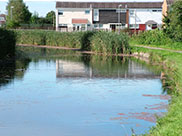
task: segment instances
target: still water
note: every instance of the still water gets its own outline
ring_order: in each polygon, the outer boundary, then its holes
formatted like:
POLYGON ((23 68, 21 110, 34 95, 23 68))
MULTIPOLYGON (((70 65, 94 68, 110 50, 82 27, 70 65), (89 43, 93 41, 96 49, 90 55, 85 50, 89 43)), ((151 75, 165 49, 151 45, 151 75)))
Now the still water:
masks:
POLYGON ((121 136, 130 135, 133 133, 140 134, 144 133, 150 129, 150 127, 155 126, 156 116, 161 116, 166 112, 169 99, 169 97, 163 93, 162 84, 160 78, 160 72, 155 71, 146 65, 139 62, 131 58, 122 58, 91 56, 58 50, 29 48, 19 48, 23 54, 31 59, 23 59, 12 62, 5 68, 1 67, 2 71, 0 72, 1 76, 0 85, 0 136, 121 136))

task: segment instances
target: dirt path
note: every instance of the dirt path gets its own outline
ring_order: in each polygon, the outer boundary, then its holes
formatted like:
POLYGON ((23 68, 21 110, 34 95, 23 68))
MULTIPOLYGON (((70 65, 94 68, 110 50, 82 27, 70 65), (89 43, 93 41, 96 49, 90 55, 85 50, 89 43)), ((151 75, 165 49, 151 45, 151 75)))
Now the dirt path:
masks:
POLYGON ((149 49, 160 50, 172 52, 177 53, 182 53, 182 51, 178 51, 174 50, 161 48, 155 47, 151 47, 140 45, 132 45, 132 46, 145 48, 149 49))
POLYGON ((42 45, 33 45, 23 44, 19 44, 15 46, 27 47, 31 47, 44 48, 57 49, 67 50, 80 51, 80 49, 79 48, 75 48, 63 47, 52 46, 42 45))

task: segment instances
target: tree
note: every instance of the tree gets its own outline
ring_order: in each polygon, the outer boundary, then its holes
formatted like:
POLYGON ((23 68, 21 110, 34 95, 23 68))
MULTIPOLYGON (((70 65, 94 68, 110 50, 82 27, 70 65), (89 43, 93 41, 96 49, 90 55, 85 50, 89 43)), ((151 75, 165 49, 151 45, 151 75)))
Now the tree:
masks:
POLYGON ((31 16, 31 20, 30 23, 33 24, 38 24, 39 18, 39 14, 37 12, 33 12, 35 13, 31 16))
POLYGON ((28 8, 23 1, 24 0, 9 0, 8 4, 6 8, 8 12, 7 21, 7 26, 11 28, 15 28, 21 24, 29 23, 30 22, 31 14, 29 10, 28 9, 28 8))
POLYGON ((47 13, 46 18, 46 19, 49 24, 53 24, 53 26, 55 26, 55 22, 56 18, 55 16, 56 16, 54 11, 51 11, 47 13))
POLYGON ((177 41, 182 41, 182 0, 178 0, 176 1, 175 1, 173 5, 172 5, 170 10, 169 10, 168 14, 164 19, 165 26, 164 28, 164 32, 168 34, 170 37, 171 38, 177 41))

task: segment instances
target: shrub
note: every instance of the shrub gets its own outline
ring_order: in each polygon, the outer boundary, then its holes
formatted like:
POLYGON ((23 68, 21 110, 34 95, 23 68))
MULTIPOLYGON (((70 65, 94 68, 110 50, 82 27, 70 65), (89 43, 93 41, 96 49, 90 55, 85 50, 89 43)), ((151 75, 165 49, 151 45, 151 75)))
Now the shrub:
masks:
POLYGON ((4 58, 5 57, 11 57, 15 55, 15 51, 16 37, 15 33, 13 31, 9 31, 4 29, 0 29, 0 59, 4 58))
POLYGON ((133 37, 133 40, 137 41, 138 44, 151 45, 164 45, 174 42, 161 30, 155 29, 157 30, 144 31, 146 32, 141 33, 138 35, 133 37))

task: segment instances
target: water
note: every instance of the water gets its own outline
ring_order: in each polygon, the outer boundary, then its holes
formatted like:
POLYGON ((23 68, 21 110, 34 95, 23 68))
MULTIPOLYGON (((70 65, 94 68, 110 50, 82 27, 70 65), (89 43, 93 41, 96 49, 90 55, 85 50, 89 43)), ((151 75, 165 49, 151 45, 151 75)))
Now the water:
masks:
POLYGON ((150 127, 155 126, 155 119, 156 115, 160 116, 167 111, 166 108, 168 103, 169 97, 163 93, 162 85, 160 79, 160 72, 156 72, 144 65, 130 58, 121 58, 92 56, 77 54, 73 52, 68 53, 64 51, 30 48, 19 48, 31 56, 30 60, 22 60, 14 62, 10 68, 11 73, 7 72, 3 75, 1 71, 0 96, 0 135, 3 136, 118 136, 131 135, 132 131, 137 134, 141 134, 144 133, 150 129, 150 127))

